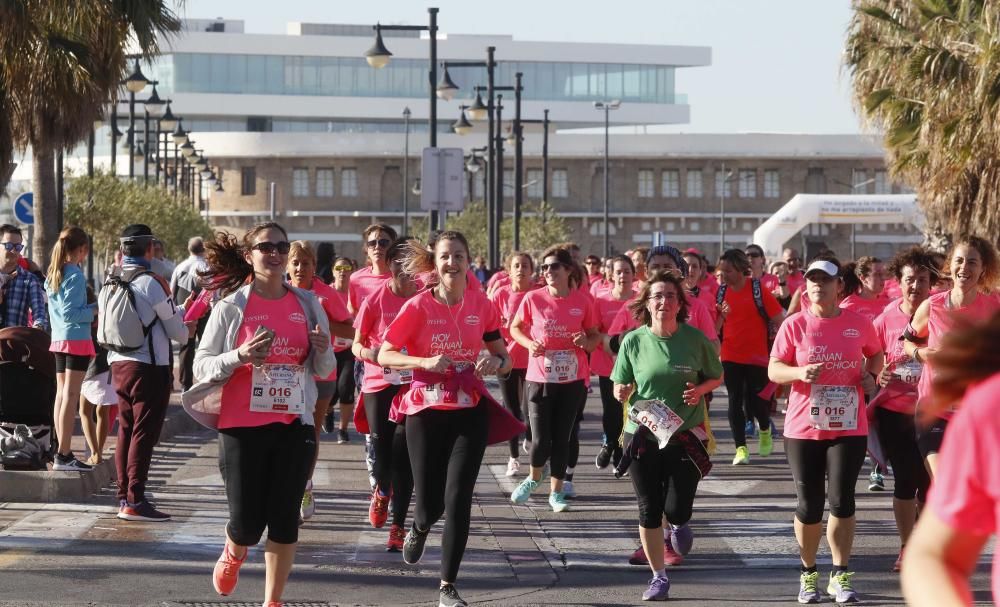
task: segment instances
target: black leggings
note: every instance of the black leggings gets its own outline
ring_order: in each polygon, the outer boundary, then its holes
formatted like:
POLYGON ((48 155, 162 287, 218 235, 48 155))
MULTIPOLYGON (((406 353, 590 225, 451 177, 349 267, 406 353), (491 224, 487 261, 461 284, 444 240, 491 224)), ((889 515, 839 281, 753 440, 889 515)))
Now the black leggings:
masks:
POLYGON ((577 415, 575 420, 568 447, 567 468, 575 468, 578 462, 580 449, 580 443, 579 439, 580 429, 584 416, 584 411, 586 403, 586 393, 584 398, 580 403, 577 415))
POLYGON ((400 390, 400 386, 392 385, 373 393, 365 393, 363 397, 366 418, 369 424, 371 441, 375 456, 373 474, 379 489, 386 495, 395 490, 395 472, 405 461, 405 466, 409 468, 408 458, 404 457, 397 459, 396 430, 397 424, 389 419, 389 412, 393 399, 400 390))
POLYGON ((610 378, 601 376, 598 381, 603 409, 602 422, 605 439, 605 444, 609 445, 618 450, 624 425, 622 403, 615 398, 613 392, 613 383, 610 378))
MULTIPOLYGON (((506 378, 500 377, 499 382, 503 402, 507 409, 520 421, 524 422, 524 415, 522 405, 525 399, 525 381, 526 369, 513 368, 506 378)), ((519 455, 519 448, 520 436, 513 436, 509 441, 509 456, 516 459, 519 455)), ((530 428, 527 435, 530 443, 530 428)))
POLYGON ((825 498, 828 494, 831 515, 840 518, 849 518, 855 515, 855 490, 858 477, 866 456, 867 436, 847 436, 834 439, 820 440, 784 438, 787 459, 792 471, 798 501, 795 516, 801 523, 809 525, 822 522, 825 498))
POLYGON ((354 369, 355 357, 351 349, 335 352, 337 368, 337 375, 336 388, 331 403, 347 404, 351 404, 355 402, 355 395, 356 389, 355 382, 354 369))
POLYGON ((878 436, 894 473, 894 497, 903 500, 911 500, 916 498, 922 503, 926 501, 930 478, 923 461, 917 442, 916 426, 913 414, 905 414, 879 407, 875 412, 878 423, 878 436))
POLYGON ((219 468, 224 481, 230 516, 226 534, 236 545, 251 546, 258 544, 266 526, 269 540, 281 544, 297 543, 299 511, 310 467, 316 448, 314 428, 297 420, 290 424, 274 423, 259 427, 231 428, 219 430, 219 468))
POLYGON ((455 583, 468 538, 474 489, 487 444, 488 432, 488 411, 485 402, 471 408, 453 411, 429 409, 407 416, 405 424, 408 449, 413 475, 416 497, 414 512, 414 526, 418 532, 427 532, 444 514, 445 522, 442 540, 441 581, 455 583))
POLYGON ((529 416, 532 431, 531 466, 539 468, 550 460, 552 478, 564 479, 568 462, 570 438, 582 405, 586 398, 586 390, 583 379, 564 384, 528 382, 528 394, 529 416))
POLYGON ((760 397, 759 393, 768 385, 767 367, 723 361, 724 379, 729 398, 728 417, 731 430, 736 447, 746 446, 746 432, 745 427, 747 419, 744 410, 745 405, 752 414, 761 429, 768 429, 770 425, 770 402, 760 397))
POLYGON ((664 449, 658 449, 656 443, 650 442, 641 457, 633 460, 628 470, 636 496, 638 504, 640 526, 646 529, 661 528, 663 516, 673 525, 682 525, 688 522, 692 516, 693 502, 701 475, 694 463, 688 456, 683 446, 678 444, 668 444, 664 449))

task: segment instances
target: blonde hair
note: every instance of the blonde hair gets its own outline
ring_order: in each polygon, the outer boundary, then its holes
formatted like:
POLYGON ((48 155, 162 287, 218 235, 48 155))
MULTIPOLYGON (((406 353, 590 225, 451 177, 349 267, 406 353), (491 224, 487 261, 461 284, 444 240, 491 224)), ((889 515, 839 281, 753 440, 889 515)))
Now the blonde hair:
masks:
POLYGON ((64 275, 64 267, 68 260, 68 256, 81 247, 89 244, 89 237, 83 229, 74 226, 63 229, 52 251, 50 262, 46 278, 46 285, 53 291, 59 291, 64 275))
POLYGON ((310 260, 314 266, 317 264, 317 256, 315 251, 309 242, 304 240, 296 240, 291 243, 288 258, 290 260, 294 257, 303 257, 310 260))

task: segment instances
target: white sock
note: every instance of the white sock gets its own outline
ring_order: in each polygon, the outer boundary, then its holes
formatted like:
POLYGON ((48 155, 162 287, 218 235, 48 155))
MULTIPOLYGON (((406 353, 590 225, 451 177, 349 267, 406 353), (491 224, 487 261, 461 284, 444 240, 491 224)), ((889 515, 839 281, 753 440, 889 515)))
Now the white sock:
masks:
POLYGON ((663 579, 667 579, 667 577, 668 577, 664 568, 657 570, 654 571, 654 577, 663 579))

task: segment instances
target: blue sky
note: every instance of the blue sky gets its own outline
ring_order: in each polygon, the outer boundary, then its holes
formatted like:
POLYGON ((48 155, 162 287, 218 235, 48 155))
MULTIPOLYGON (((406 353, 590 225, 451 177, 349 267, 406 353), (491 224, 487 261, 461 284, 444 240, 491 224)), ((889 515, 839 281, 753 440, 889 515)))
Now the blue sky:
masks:
MULTIPOLYGON (((440 28, 445 32, 477 34, 511 34, 517 39, 532 40, 698 45, 713 47, 713 66, 678 70, 676 92, 687 94, 693 111, 690 124, 665 127, 668 132, 743 132, 856 133, 862 131, 849 97, 849 79, 840 67, 846 28, 850 17, 850 0, 620 0, 616 2, 589 0, 508 0, 501 2, 438 0, 440 28)), ((248 2, 244 0, 186 0, 182 14, 189 17, 243 19, 249 33, 284 33, 288 21, 351 23, 426 23, 426 7, 433 4, 411 0, 346 1, 284 0, 277 2, 248 2)))

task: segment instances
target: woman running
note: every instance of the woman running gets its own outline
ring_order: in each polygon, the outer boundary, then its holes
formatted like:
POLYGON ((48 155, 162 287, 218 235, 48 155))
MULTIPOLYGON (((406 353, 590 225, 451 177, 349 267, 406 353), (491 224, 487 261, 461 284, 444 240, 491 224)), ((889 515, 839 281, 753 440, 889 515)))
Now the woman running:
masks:
MULTIPOLYGON (((332 406, 335 403, 339 404, 338 444, 345 444, 349 442, 348 425, 353 416, 356 388, 354 370, 355 356, 352 352, 352 339, 335 336, 334 343, 334 351, 337 362, 337 380, 335 390, 325 424, 326 432, 332 432, 334 427, 334 410, 332 406)), ((346 305, 349 299, 349 290, 351 275, 355 268, 352 259, 343 257, 337 257, 332 268, 333 282, 329 284, 346 305)))
MULTIPOLYGON (((1000 393, 1000 355, 996 346, 1000 341, 1000 315, 995 314, 985 323, 974 323, 944 336, 931 360, 934 370, 933 401, 922 401, 921 406, 931 409, 958 408, 950 422, 937 461, 937 473, 927 506, 908 544, 902 567, 902 588, 907 604, 916 607, 937 607, 945 605, 973 605, 974 599, 969 579, 976 570, 980 555, 1000 525, 1000 499, 996 447, 1000 442, 1000 418, 997 414, 997 404, 1000 393)), ((1000 562, 994 551, 992 573, 992 596, 1000 598, 1000 562)))
MULTIPOLYGON (((517 419, 524 421, 525 380, 528 363, 528 351, 515 341, 510 334, 510 325, 525 295, 537 287, 534 281, 534 261, 528 253, 513 252, 509 260, 507 273, 511 280, 509 284, 497 288, 489 298, 499 314, 501 323, 501 333, 512 361, 512 368, 509 374, 499 380, 501 392, 504 404, 517 419)), ((506 476, 511 477, 520 473, 519 444, 521 437, 515 436, 509 440, 509 456, 506 476)), ((530 438, 526 438, 526 444, 530 444, 530 438)))
POLYGON ((91 324, 95 317, 96 303, 87 303, 86 279, 80 266, 90 253, 89 236, 80 227, 70 227, 62 230, 53 249, 45 284, 52 333, 50 351, 54 353, 56 365, 56 396, 53 416, 58 443, 52 469, 56 471, 90 471, 91 466, 78 460, 72 452, 72 440, 75 418, 80 405, 81 385, 95 351, 91 335, 91 324))
POLYGON ((884 359, 880 343, 871 322, 857 314, 838 307, 838 291, 842 289, 841 268, 835 259, 814 261, 805 272, 808 308, 786 319, 781 326, 771 353, 768 375, 777 384, 790 384, 791 388, 784 428, 785 451, 796 487, 798 502, 794 518, 794 527, 801 563, 799 603, 818 603, 821 599, 816 557, 821 537, 825 497, 829 499, 830 509, 827 536, 834 566, 825 590, 838 603, 857 601, 849 564, 855 529, 855 484, 866 455, 868 425, 863 406, 862 377, 867 374, 876 375, 882 369, 884 359))
POLYGON ((470 263, 468 243, 462 234, 447 230, 438 235, 432 251, 413 242, 406 253, 405 270, 410 276, 433 270, 435 283, 408 301, 386 331, 377 362, 384 367, 413 371, 412 387, 394 403, 393 417, 405 416, 407 445, 413 472, 416 497, 414 520, 403 544, 403 559, 413 565, 421 559, 430 528, 444 515, 439 603, 441 607, 466 607, 454 586, 468 539, 473 493, 487 443, 505 441, 525 428, 492 398, 480 378, 487 375, 508 373, 512 366, 500 332, 500 318, 482 291, 467 288, 467 275, 470 263), (479 357, 484 345, 490 354, 479 357))
POLYGON ((264 223, 250 229, 241 241, 231 234, 220 232, 213 243, 206 243, 209 268, 204 277, 207 285, 225 295, 212 310, 194 361, 195 385, 182 395, 185 409, 201 423, 219 430, 219 467, 225 485, 229 511, 225 545, 213 572, 213 586, 220 595, 231 595, 237 584, 240 567, 247 557, 249 547, 257 544, 266 528, 264 607, 278 607, 295 558, 301 502, 316 448, 313 413, 318 394, 314 376, 327 377, 335 368, 326 313, 311 292, 288 285, 284 279, 290 245, 286 231, 276 223, 264 223))
POLYGON ((615 398, 610 376, 614 363, 613 354, 604 347, 603 336, 608 335, 619 313, 636 295, 633 285, 634 279, 634 265, 627 256, 617 255, 612 260, 612 290, 598 294, 595 300, 602 342, 591 356, 591 371, 598 376, 600 393, 603 408, 602 425, 604 433, 602 445, 595 459, 595 464, 598 469, 606 469, 612 462, 616 468, 622 456, 620 441, 624 421, 619 400, 615 398))
MULTIPOLYGON (((987 320, 1000 306, 996 294, 991 292, 1000 278, 1000 260, 995 247, 984 239, 974 236, 957 241, 948 257, 950 274, 954 284, 950 290, 932 295, 918 307, 903 335, 905 353, 919 363, 931 366, 924 369, 917 386, 918 396, 918 407, 931 396, 931 385, 934 373, 932 364, 927 360, 937 349, 943 336, 952 329, 957 317, 974 322, 987 320)), ((921 424, 918 430, 918 442, 932 480, 935 476, 937 455, 951 414, 951 410, 938 410, 931 425, 921 424)))
POLYGON ((410 384, 413 373, 385 368, 378 363, 378 354, 387 328, 394 320, 405 303, 418 292, 417 284, 402 270, 408 240, 397 240, 387 249, 386 256, 392 277, 385 285, 363 302, 355 323, 356 329, 352 349, 357 360, 363 361, 365 370, 362 382, 362 400, 364 414, 375 455, 374 472, 376 483, 372 491, 369 508, 369 523, 376 528, 382 528, 388 517, 388 505, 392 502, 393 518, 386 546, 388 551, 402 551, 405 534, 404 525, 413 491, 413 477, 408 456, 404 426, 390 419, 390 410, 393 400, 403 387, 410 384))
POLYGON ((586 381, 590 374, 587 355, 595 348, 600 339, 599 324, 590 295, 579 288, 583 279, 582 272, 566 248, 552 247, 544 253, 540 270, 546 281, 546 287, 527 293, 511 325, 511 336, 530 353, 527 374, 529 415, 532 439, 530 475, 512 492, 511 499, 514 504, 524 504, 542 480, 542 468, 551 457, 550 506, 556 513, 568 510, 563 488, 569 457, 570 440, 577 419, 587 396, 586 381))
MULTIPOLYGON (((633 458, 628 468, 638 502, 642 548, 654 576, 641 600, 667 600, 671 585, 665 571, 664 516, 672 528, 686 525, 691 518, 693 502, 699 481, 710 469, 705 433, 700 431, 705 413, 703 397, 722 384, 722 367, 715 347, 702 332, 685 324, 687 300, 681 278, 669 273, 653 272, 636 299, 627 307, 643 325, 623 339, 611 376, 615 397, 625 405, 628 418, 624 430, 628 453, 633 458), (670 431, 656 436, 637 421, 649 414, 632 407, 651 403, 670 412, 664 418, 670 431)), ((685 546, 680 538, 671 542, 671 549, 679 553, 686 553, 693 538, 688 535, 685 546)))
POLYGON ((889 268, 903 289, 903 296, 889 305, 873 322, 886 358, 884 367, 878 378, 880 390, 868 406, 877 423, 877 435, 894 472, 893 510, 901 545, 893 570, 899 571, 903 552, 917 519, 918 506, 925 502, 930 482, 916 439, 915 413, 917 397, 916 387, 922 367, 905 354, 901 337, 914 312, 929 295, 935 280, 933 261, 924 249, 915 247, 898 254, 892 261, 889 268))
MULTIPOLYGON (((316 276, 316 255, 308 241, 292 241, 288 257, 287 272, 290 278, 290 284, 294 287, 313 292, 326 313, 331 334, 343 339, 354 335, 351 316, 339 295, 316 276)), ((317 399, 314 406, 313 419, 317 422, 325 420, 329 406, 337 385, 337 369, 325 377, 314 377, 317 387, 317 399)), ((315 504, 312 479, 318 459, 318 449, 316 449, 310 469, 301 506, 300 513, 302 520, 308 520, 315 514, 315 504)), ((321 428, 319 423, 314 423, 317 444, 319 444, 321 428)))

